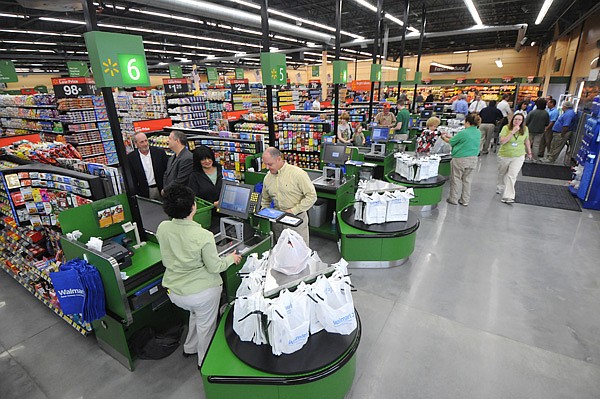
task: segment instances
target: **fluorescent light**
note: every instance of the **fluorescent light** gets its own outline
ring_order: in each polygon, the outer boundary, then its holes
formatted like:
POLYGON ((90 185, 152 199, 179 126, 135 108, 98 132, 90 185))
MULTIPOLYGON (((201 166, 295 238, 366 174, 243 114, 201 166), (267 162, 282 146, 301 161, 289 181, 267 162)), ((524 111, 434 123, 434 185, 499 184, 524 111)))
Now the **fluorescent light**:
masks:
POLYGON ((474 20, 478 26, 483 26, 483 24, 481 20, 477 10, 473 2, 473 0, 463 0, 466 5, 474 20))
POLYGON ((503 67, 503 63, 501 59, 499 58, 495 60, 495 62, 498 68, 502 68, 503 67))
POLYGON ((59 18, 40 17, 39 20, 45 21, 56 22, 68 23, 73 24, 84 25, 87 23, 84 21, 76 20, 60 18, 59 18))
POLYGON ((399 25, 402 26, 404 25, 403 21, 402 21, 388 13, 385 13, 385 18, 386 18, 399 25))
POLYGON ((278 35, 275 35, 274 38, 276 39, 290 41, 295 42, 299 42, 299 40, 292 38, 287 37, 278 35))
POLYGON ((535 25, 539 25, 542 21, 553 2, 553 0, 545 0, 539 13, 535 21, 535 25))
POLYGON ((168 65, 168 63, 166 62, 160 62, 156 65, 161 66, 168 65))
POLYGON ((355 59, 353 58, 341 56, 338 58, 341 60, 355 61, 355 59))
POLYGON ((229 0, 232 2, 246 6, 252 8, 259 10, 261 9, 261 6, 247 1, 239 0, 229 0))
POLYGON ((4 40, 0 41, 4 43, 19 44, 39 45, 58 45, 57 43, 53 42, 40 42, 26 41, 6 40, 4 40))
POLYGON ((248 53, 244 52, 240 52, 235 54, 234 53, 234 57, 239 57, 237 58, 245 56, 248 53))
POLYGON ((430 65, 437 66, 437 67, 449 70, 454 70, 455 68, 451 66, 444 64, 443 64, 436 62, 430 62, 430 65))
POLYGON ((370 10, 374 12, 377 12, 377 7, 371 4, 364 0, 355 0, 355 2, 370 10))
POLYGON ((179 20, 203 25, 204 21, 197 19, 195 19, 168 14, 163 13, 144 10, 134 8, 130 8, 129 11, 143 14, 155 16, 163 18, 167 18, 179 20))
POLYGON ((257 31, 243 28, 235 27, 234 26, 234 30, 255 35, 262 35, 262 32, 257 31))
POLYGON ((415 33, 419 33, 418 34, 421 32, 419 30, 413 27, 408 27, 407 29, 415 33))
POLYGON ((25 19, 26 17, 27 16, 19 14, 5 13, 0 13, 0 17, 17 18, 25 19))
POLYGON ((459 51, 455 51, 452 53, 456 54, 467 53, 471 53, 478 52, 478 50, 463 50, 459 51))
POLYGON ((596 57, 591 61, 590 66, 592 67, 599 59, 599 57, 596 57))

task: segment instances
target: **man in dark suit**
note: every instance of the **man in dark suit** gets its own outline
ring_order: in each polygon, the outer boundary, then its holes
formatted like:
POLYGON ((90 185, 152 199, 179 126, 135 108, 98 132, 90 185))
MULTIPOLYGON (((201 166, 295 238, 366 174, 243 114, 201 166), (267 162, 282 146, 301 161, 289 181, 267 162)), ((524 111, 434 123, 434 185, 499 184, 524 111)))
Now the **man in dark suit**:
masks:
POLYGON ((136 192, 140 196, 157 200, 161 200, 160 193, 163 187, 163 178, 167 166, 168 156, 162 148, 150 147, 147 137, 144 133, 137 133, 134 137, 134 143, 137 149, 127 155, 134 179, 134 185, 136 192))
POLYGON ((174 183, 185 185, 187 185, 189 177, 193 170, 193 154, 186 148, 187 141, 187 137, 182 131, 172 131, 168 138, 168 148, 175 153, 175 156, 170 157, 167 166, 164 176, 163 183, 165 188, 174 183))

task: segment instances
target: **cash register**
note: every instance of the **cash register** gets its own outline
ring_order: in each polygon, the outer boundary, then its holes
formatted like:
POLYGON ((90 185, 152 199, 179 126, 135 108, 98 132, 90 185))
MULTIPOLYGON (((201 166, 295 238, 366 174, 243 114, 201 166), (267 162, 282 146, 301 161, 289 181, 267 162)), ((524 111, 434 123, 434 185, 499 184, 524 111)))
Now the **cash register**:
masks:
POLYGON ((390 128, 379 127, 375 127, 372 131, 371 140, 371 151, 365 155, 372 156, 380 156, 382 157, 386 155, 386 143, 389 139, 390 128))
POLYGON ((337 186, 343 184, 343 175, 341 167, 347 162, 350 156, 351 150, 349 147, 343 144, 324 144, 323 148, 322 157, 321 159, 324 165, 322 172, 322 176, 314 180, 313 179, 313 184, 318 185, 337 186))

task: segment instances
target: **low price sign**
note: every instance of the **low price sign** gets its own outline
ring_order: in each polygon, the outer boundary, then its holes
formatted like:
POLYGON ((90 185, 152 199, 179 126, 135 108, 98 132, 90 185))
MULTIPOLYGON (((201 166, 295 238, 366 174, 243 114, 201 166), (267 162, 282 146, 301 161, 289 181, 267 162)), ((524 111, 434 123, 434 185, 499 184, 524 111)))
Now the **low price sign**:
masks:
POLYGON ((91 95, 95 94, 96 88, 94 79, 85 77, 76 77, 72 78, 53 78, 51 79, 56 98, 74 98, 83 95, 91 95))
POLYGON ((172 94, 187 93, 191 91, 190 88, 189 81, 184 78, 182 79, 163 79, 163 84, 166 94, 172 94))
POLYGON ((248 79, 233 79, 230 81, 232 92, 233 93, 248 93, 249 91, 249 84, 248 79))
POLYGON ((143 44, 141 36, 95 31, 84 33, 86 45, 95 80, 98 87, 125 87, 150 86, 150 81, 143 44))

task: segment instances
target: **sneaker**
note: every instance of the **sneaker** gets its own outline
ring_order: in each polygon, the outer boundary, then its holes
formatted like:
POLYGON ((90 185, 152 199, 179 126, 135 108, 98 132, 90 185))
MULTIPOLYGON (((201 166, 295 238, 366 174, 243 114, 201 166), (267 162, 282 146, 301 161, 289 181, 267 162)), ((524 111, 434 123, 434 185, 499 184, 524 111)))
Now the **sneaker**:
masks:
POLYGON ((497 188, 496 193, 497 194, 502 194, 504 190, 504 188, 497 188))
POLYGON ((467 205, 468 207, 468 203, 461 201, 463 200, 458 200, 458 203, 461 205, 466 207, 467 205))
POLYGON ((514 199, 507 198, 503 198, 502 197, 501 202, 505 203, 510 204, 514 203, 514 199))
POLYGON ((454 205, 458 205, 458 203, 454 201, 451 201, 449 198, 445 201, 448 203, 454 205))

